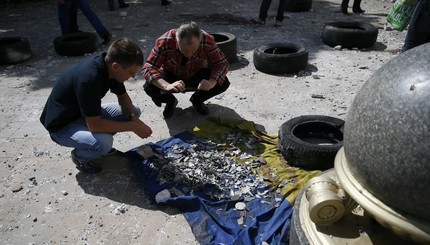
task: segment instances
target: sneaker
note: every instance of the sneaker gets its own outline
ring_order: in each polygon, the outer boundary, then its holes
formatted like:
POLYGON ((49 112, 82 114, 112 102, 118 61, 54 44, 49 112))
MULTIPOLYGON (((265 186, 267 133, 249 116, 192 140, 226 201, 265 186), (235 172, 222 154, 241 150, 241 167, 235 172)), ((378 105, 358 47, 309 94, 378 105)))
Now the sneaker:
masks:
POLYGON ((102 45, 106 45, 110 43, 112 39, 112 34, 108 32, 104 35, 103 39, 104 41, 103 40, 102 45))
POLYGON ((365 12, 366 11, 362 10, 359 6, 358 8, 353 8, 353 13, 361 14, 365 12))
POLYGON ((190 100, 192 103, 193 107, 195 107, 195 108, 199 113, 203 115, 207 115, 209 114, 209 110, 207 106, 202 102, 198 103, 194 102, 190 99, 190 100))
POLYGON ((344 14, 344 15, 348 15, 348 8, 346 7, 340 7, 340 12, 344 14))
POLYGON ((178 103, 177 99, 175 98, 174 102, 172 103, 167 103, 163 112, 163 115, 165 119, 167 119, 173 116, 174 112, 175 109, 178 103))
POLYGON ((265 25, 265 21, 260 19, 261 18, 253 19, 255 18, 251 19, 251 23, 259 25, 265 25))
POLYGON ((276 21, 274 26, 277 27, 281 27, 282 26, 282 22, 278 20, 276 21))
POLYGON ((82 162, 78 160, 74 157, 74 149, 71 153, 71 157, 74 164, 75 163, 77 169, 82 172, 89 174, 97 174, 101 172, 102 172, 102 168, 94 163, 90 161, 88 162, 82 162))

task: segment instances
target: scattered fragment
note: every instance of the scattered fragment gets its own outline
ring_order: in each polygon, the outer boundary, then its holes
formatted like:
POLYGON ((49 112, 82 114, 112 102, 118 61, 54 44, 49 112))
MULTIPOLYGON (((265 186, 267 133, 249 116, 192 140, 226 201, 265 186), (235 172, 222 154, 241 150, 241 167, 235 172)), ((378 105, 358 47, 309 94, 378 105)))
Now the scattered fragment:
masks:
POLYGON ((166 201, 171 198, 171 194, 170 194, 169 190, 165 189, 156 194, 155 199, 156 203, 161 203, 166 201))
POLYGON ((125 213, 127 210, 128 212, 128 205, 127 205, 123 203, 124 204, 122 204, 114 209, 113 212, 115 215, 119 215, 125 213))
POLYGON ((312 94, 311 96, 312 98, 325 99, 325 97, 323 95, 319 94, 312 94))
POLYGON ((64 190, 61 191, 62 195, 67 196, 68 194, 68 192, 64 190))
POLYGON ((246 208, 246 204, 242 202, 238 202, 235 204, 235 208, 240 211, 244 210, 246 208))

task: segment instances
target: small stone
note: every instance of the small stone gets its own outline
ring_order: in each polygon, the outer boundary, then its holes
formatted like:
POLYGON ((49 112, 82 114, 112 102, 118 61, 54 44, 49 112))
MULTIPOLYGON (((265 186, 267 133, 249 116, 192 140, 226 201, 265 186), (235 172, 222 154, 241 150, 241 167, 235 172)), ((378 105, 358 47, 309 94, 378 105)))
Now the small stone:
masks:
POLYGON ((60 192, 65 196, 69 195, 68 194, 68 192, 64 190, 60 192))
POLYGON ((342 48, 342 46, 340 45, 335 46, 333 49, 336 50, 341 50, 342 48))
POLYGON ((126 11, 122 11, 121 13, 120 11, 120 16, 122 17, 126 17, 127 16, 127 12, 126 11))
POLYGON ((21 184, 18 184, 14 185, 11 189, 13 193, 15 193, 21 191, 23 188, 21 184))

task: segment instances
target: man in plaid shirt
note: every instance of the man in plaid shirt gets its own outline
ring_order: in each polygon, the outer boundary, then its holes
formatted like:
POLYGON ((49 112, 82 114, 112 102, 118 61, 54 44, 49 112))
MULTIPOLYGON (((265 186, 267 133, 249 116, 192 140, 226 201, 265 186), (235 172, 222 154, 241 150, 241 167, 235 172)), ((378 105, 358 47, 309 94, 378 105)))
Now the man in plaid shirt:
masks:
POLYGON ((190 91, 196 91, 189 99, 198 112, 204 115, 209 114, 209 110, 203 102, 213 97, 226 91, 230 84, 229 80, 226 76, 229 68, 229 64, 225 56, 217 46, 213 37, 199 28, 195 22, 190 22, 181 25, 178 29, 173 29, 167 32, 157 39, 155 45, 142 69, 142 74, 146 81, 144 88, 145 92, 150 96, 155 104, 160 107, 162 103, 166 103, 163 115, 165 119, 170 118, 173 114, 176 106, 178 102, 173 93, 190 91))

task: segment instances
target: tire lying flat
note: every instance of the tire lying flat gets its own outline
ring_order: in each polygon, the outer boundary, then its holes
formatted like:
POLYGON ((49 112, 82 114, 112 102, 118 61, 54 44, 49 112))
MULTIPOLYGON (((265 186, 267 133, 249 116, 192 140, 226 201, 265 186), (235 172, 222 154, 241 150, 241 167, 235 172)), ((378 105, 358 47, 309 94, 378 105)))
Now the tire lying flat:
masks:
POLYGON ((233 34, 225 32, 218 32, 216 33, 211 33, 209 34, 213 36, 218 47, 225 55, 229 63, 233 63, 233 62, 237 61, 237 42, 236 38, 233 34))
POLYGON ((309 170, 323 170, 331 168, 334 166, 334 159, 338 151, 343 145, 343 131, 344 121, 340 119, 327 116, 315 115, 307 115, 291 119, 282 124, 278 132, 279 149, 282 155, 289 165, 309 170))
POLYGON ((323 29, 322 34, 322 42, 329 46, 334 47, 339 45, 345 48, 369 48, 373 46, 376 42, 378 34, 378 29, 372 25, 368 23, 360 22, 332 22, 330 23, 326 23, 323 29))
POLYGON ((87 53, 92 53, 98 50, 99 48, 97 37, 94 33, 80 32, 77 33, 67 34, 55 38, 54 43, 54 47, 57 54, 64 56, 79 56, 83 55, 87 53))
POLYGON ((308 61, 308 52, 303 46, 290 43, 271 43, 255 48, 253 54, 253 60, 255 68, 260 71, 265 73, 272 74, 287 74, 297 72, 306 68, 308 61))
POLYGON ((32 57, 32 53, 29 41, 23 37, 0 37, 0 65, 7 64, 13 64, 17 63, 22 62, 31 58, 32 57))

